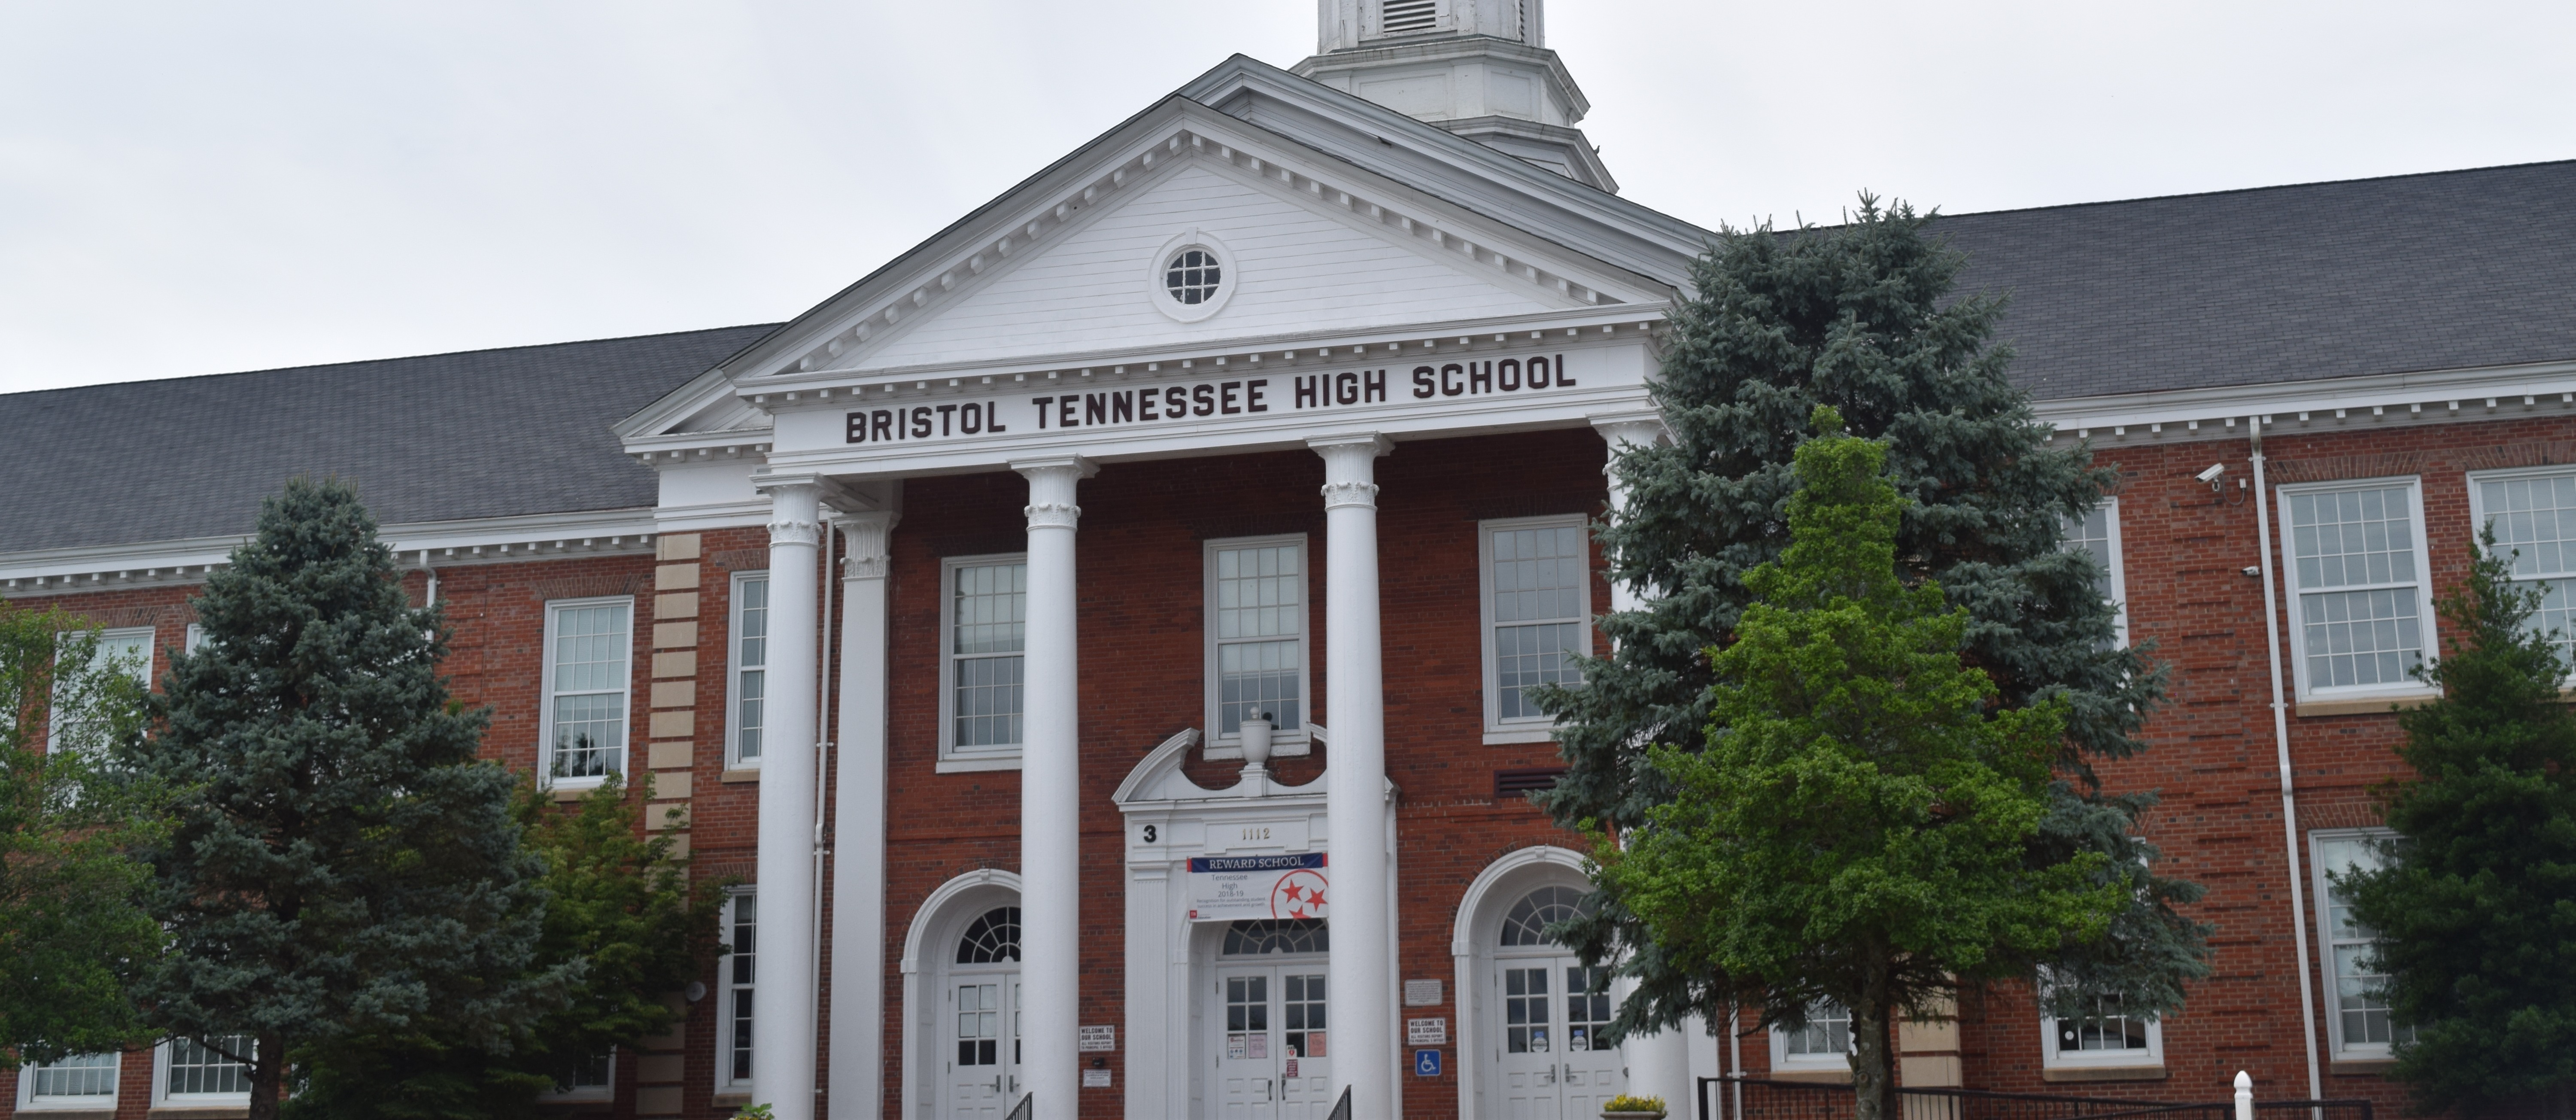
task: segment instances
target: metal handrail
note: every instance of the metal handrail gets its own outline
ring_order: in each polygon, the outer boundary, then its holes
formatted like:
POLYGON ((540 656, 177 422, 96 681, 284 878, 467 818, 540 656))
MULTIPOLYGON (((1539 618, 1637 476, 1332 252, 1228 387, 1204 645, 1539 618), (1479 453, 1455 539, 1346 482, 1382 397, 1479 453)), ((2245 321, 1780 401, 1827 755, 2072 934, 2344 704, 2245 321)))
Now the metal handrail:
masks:
POLYGON ((1351 1120, 1352 1110, 1352 1092, 1350 1087, 1346 1086, 1337 1103, 1328 1115, 1327 1120, 1351 1120))
MULTIPOLYGON (((2141 1120, 2234 1120, 2234 1102, 2181 1102, 1939 1087, 1897 1088, 1893 1090, 1905 1120, 2141 1120)), ((1848 1084, 1772 1080, 1738 1075, 1696 1078, 1699 1120, 1717 1120, 1710 1105, 1710 1086, 1759 1090, 1759 1097, 1741 1100, 1740 1113, 1725 1120, 1800 1120, 1811 1110, 1817 1120, 1825 1120, 1831 1097, 1847 1097, 1855 1090, 1848 1084)), ((2255 1107, 2265 1110, 2310 1109, 2316 1120, 2375 1120, 2371 1101, 2356 1099, 2261 1101, 2255 1107)))
POLYGON ((1032 1120, 1033 1114, 1033 1091, 1023 1095, 1022 1099, 1006 1118, 1006 1120, 1032 1120))

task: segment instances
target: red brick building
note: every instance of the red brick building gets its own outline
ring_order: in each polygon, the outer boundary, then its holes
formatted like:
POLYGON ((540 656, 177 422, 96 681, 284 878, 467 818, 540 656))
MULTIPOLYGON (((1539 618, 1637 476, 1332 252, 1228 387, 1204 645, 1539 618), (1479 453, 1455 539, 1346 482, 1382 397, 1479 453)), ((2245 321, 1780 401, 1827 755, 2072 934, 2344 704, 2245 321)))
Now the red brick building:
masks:
MULTIPOLYGON (((1605 583, 1583 524, 1616 513, 1605 458, 1660 433, 1648 394, 1661 322, 1710 234, 1624 200, 1576 126, 1587 105, 1531 17, 1388 0, 1340 0, 1317 55, 1289 73, 1236 57, 786 324, 0 396, 10 447, 0 523, 0 595, 73 609, 137 651, 184 646, 192 593, 286 476, 329 470, 359 481, 423 599, 448 610, 457 693, 495 712, 486 752, 565 791, 649 772, 700 871, 746 882, 726 915, 737 951, 682 994, 687 1019, 559 1094, 566 1110, 701 1118, 765 1100, 783 1117, 999 1117, 1026 1095, 1040 1117, 1321 1116, 1348 1089, 1361 1116, 1581 1116, 1622 1090, 1724 1113, 1708 1077, 1836 1077, 1846 1043, 1829 1019, 1797 1035, 1701 1030, 1599 1045, 1612 1002, 1540 928, 1581 892, 1583 844, 1525 803, 1558 764, 1547 719, 1522 702, 1629 592, 1605 583)), ((2154 643, 2175 674, 2145 757, 2107 768, 2114 786, 2163 791, 2149 826, 2180 875, 2208 886, 2216 969, 2171 1020, 2043 1022, 2025 990, 1985 992, 1901 1037, 1907 1083, 2212 1100, 2244 1069, 2266 1097, 2397 1097, 2383 1079, 2391 1031, 2321 880, 2378 823, 2367 789, 2394 772, 2392 705, 2423 695, 2404 671, 2437 644, 2430 599, 2461 572, 2472 527, 2491 519, 2554 581, 2576 503, 2576 236, 2562 216, 2576 163, 1944 218, 1978 288, 2010 291, 2017 372, 2062 440, 2087 440, 2124 480, 2076 537, 2110 562, 2128 640, 2154 643)), ((218 1117, 246 1101, 237 1069, 186 1040, 1 1077, 22 1113, 218 1117)))

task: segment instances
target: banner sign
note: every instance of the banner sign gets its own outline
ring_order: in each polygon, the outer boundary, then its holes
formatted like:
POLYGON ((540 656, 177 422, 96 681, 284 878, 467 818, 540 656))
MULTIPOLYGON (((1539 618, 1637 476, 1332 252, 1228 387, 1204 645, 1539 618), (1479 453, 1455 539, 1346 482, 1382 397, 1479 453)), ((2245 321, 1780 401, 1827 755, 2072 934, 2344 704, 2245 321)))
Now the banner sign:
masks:
POLYGON ((1321 919, 1326 917, 1326 853, 1229 857, 1195 857, 1188 861, 1192 921, 1227 921, 1249 919, 1321 919))

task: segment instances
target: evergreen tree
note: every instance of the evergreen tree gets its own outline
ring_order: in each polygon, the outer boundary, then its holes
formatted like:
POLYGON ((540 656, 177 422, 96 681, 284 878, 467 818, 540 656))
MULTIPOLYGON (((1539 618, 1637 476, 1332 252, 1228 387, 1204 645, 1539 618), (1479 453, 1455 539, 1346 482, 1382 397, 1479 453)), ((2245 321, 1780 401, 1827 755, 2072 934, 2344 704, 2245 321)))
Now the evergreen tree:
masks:
POLYGON ((1652 748, 1647 763, 1675 792, 1619 845, 1602 844, 1600 881, 1621 899, 1675 966, 1732 978, 1732 993, 1778 1009, 1829 1000, 1850 1012, 1858 1120, 1886 1117, 1895 1070, 1889 1030, 1896 1011, 1929 1012, 1964 982, 2020 975, 2064 944, 2097 941, 2125 903, 2123 885, 2095 874, 2107 860, 2097 852, 2042 865, 2025 856, 2049 810, 2048 789, 2069 701, 1989 710, 1997 689, 1984 673, 1960 661, 1968 611, 1946 605, 1938 585, 1901 583, 1895 568, 1900 499, 1882 475, 1885 446, 1834 432, 1842 419, 1823 405, 1815 410, 1821 436, 1797 447, 1787 550, 1744 576, 1756 600, 1739 615, 1733 643, 1716 654, 1705 749, 1652 748))
POLYGON ((2411 1084, 2416 1106, 2429 1113, 2460 1107, 2474 1113, 2519 1097, 2557 1095, 2562 1114, 2576 1091, 2576 724, 2561 696, 2568 669, 2561 632, 2539 632, 2531 623, 2545 595, 2565 591, 2513 583, 2514 554, 2498 549, 2489 528, 2464 583, 2440 600, 2449 652, 2421 674, 2443 689, 2442 698, 2398 716, 2407 740, 2398 752, 2416 775, 2381 790, 2386 822, 2400 837, 2382 848, 2383 867, 2337 875, 2337 884, 2351 898, 2353 919, 2380 935, 2375 954, 2394 1022, 2414 1027, 2414 1039, 2397 1043, 2395 1077, 2411 1084))
POLYGON ((372 518, 346 483, 297 479, 264 504, 255 534, 195 599, 204 635, 197 652, 175 656, 157 707, 162 730, 121 752, 124 769, 180 790, 169 837, 147 849, 154 876, 146 897, 174 944, 135 987, 158 1027, 249 1065, 253 1120, 275 1117, 292 1054, 349 1034, 460 1023, 496 1040, 527 1013, 526 974, 542 920, 541 861, 523 848, 510 814, 511 775, 474 755, 488 716, 455 703, 438 671, 448 637, 439 610, 411 608, 372 518))
MULTIPOLYGON (((1599 620, 1615 651, 1583 662, 1584 685, 1542 691, 1538 701, 1557 717, 1568 774, 1538 800, 1561 824, 1635 825, 1676 792, 1645 756, 1652 743, 1694 748, 1711 716, 1709 648, 1729 643, 1752 596, 1743 576, 1780 555, 1795 477, 1791 460, 1816 405, 1835 406, 1854 435, 1885 443, 1890 481, 1904 500, 1895 553, 1906 583, 1938 582, 1949 603, 1966 610, 1965 657, 1995 683, 2002 706, 2061 705, 2066 725, 2047 816, 2027 846, 2034 866, 2060 866, 2091 852, 2103 881, 2121 883, 2132 902, 2100 940, 2061 945, 2042 996, 2052 1014, 2091 1015, 2108 995, 2133 1014, 2170 1012, 2182 1004, 2182 980, 2204 974, 2206 929, 2172 909, 2201 896, 2198 886, 2151 873, 2156 851, 2134 828, 2154 796, 2104 790, 2092 762, 2142 751, 2137 733, 2163 689, 2164 673, 2141 649, 2118 647, 2100 563, 2063 547, 2065 520, 2085 515, 2117 480, 2080 444, 2058 447, 2005 374, 2012 352, 1992 340, 2002 298, 1952 291, 1965 257, 1926 234, 1929 217, 1864 196, 1852 222, 1838 229, 1728 231, 1694 266, 1694 293, 1676 306, 1653 395, 1672 440, 1623 454, 1614 467, 1629 496, 1621 517, 1597 528, 1613 577, 1638 591, 1646 605, 1599 620)), ((1728 1008, 1728 980, 1667 961, 1612 886, 1559 935, 1591 960, 1614 960, 1638 983, 1613 1032, 1721 1020, 1728 1008)), ((1765 1023, 1803 1009, 1769 1006, 1765 1023)))
POLYGON ((160 930, 135 901, 146 872, 124 849, 151 836, 156 805, 136 789, 102 779, 99 764, 114 744, 138 738, 145 723, 145 693, 137 667, 103 654, 99 631, 56 610, 37 612, 0 605, 0 1044, 25 1062, 43 1063, 74 1055, 115 1050, 150 1037, 125 989, 133 972, 160 952, 160 930))
MULTIPOLYGON (((530 848, 544 856, 548 902, 542 935, 527 980, 547 987, 541 1011, 500 1048, 439 1024, 341 1038, 310 1049, 301 1064, 310 1077, 286 1110, 289 1117, 400 1120, 476 1120, 540 1115, 537 1097, 619 1046, 629 1047, 666 1030, 680 1017, 662 999, 692 981, 707 958, 719 951, 718 924, 724 883, 709 881, 690 887, 688 865, 666 832, 644 837, 642 806, 613 778, 564 812, 533 785, 522 785, 514 810, 530 848)), ((653 796, 649 774, 640 785, 643 801, 653 796)))

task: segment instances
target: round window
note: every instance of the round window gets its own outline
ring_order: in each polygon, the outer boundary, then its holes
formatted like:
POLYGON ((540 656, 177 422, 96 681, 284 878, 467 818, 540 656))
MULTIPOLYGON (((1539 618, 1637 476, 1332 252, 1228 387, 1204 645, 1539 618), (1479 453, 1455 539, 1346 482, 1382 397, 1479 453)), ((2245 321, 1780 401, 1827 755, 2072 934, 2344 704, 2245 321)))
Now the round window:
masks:
POLYGON ((1196 306, 1212 302, 1221 288, 1222 268, 1215 254, 1203 248, 1192 247, 1172 256, 1165 268, 1165 288, 1172 299, 1184 306, 1196 306))

